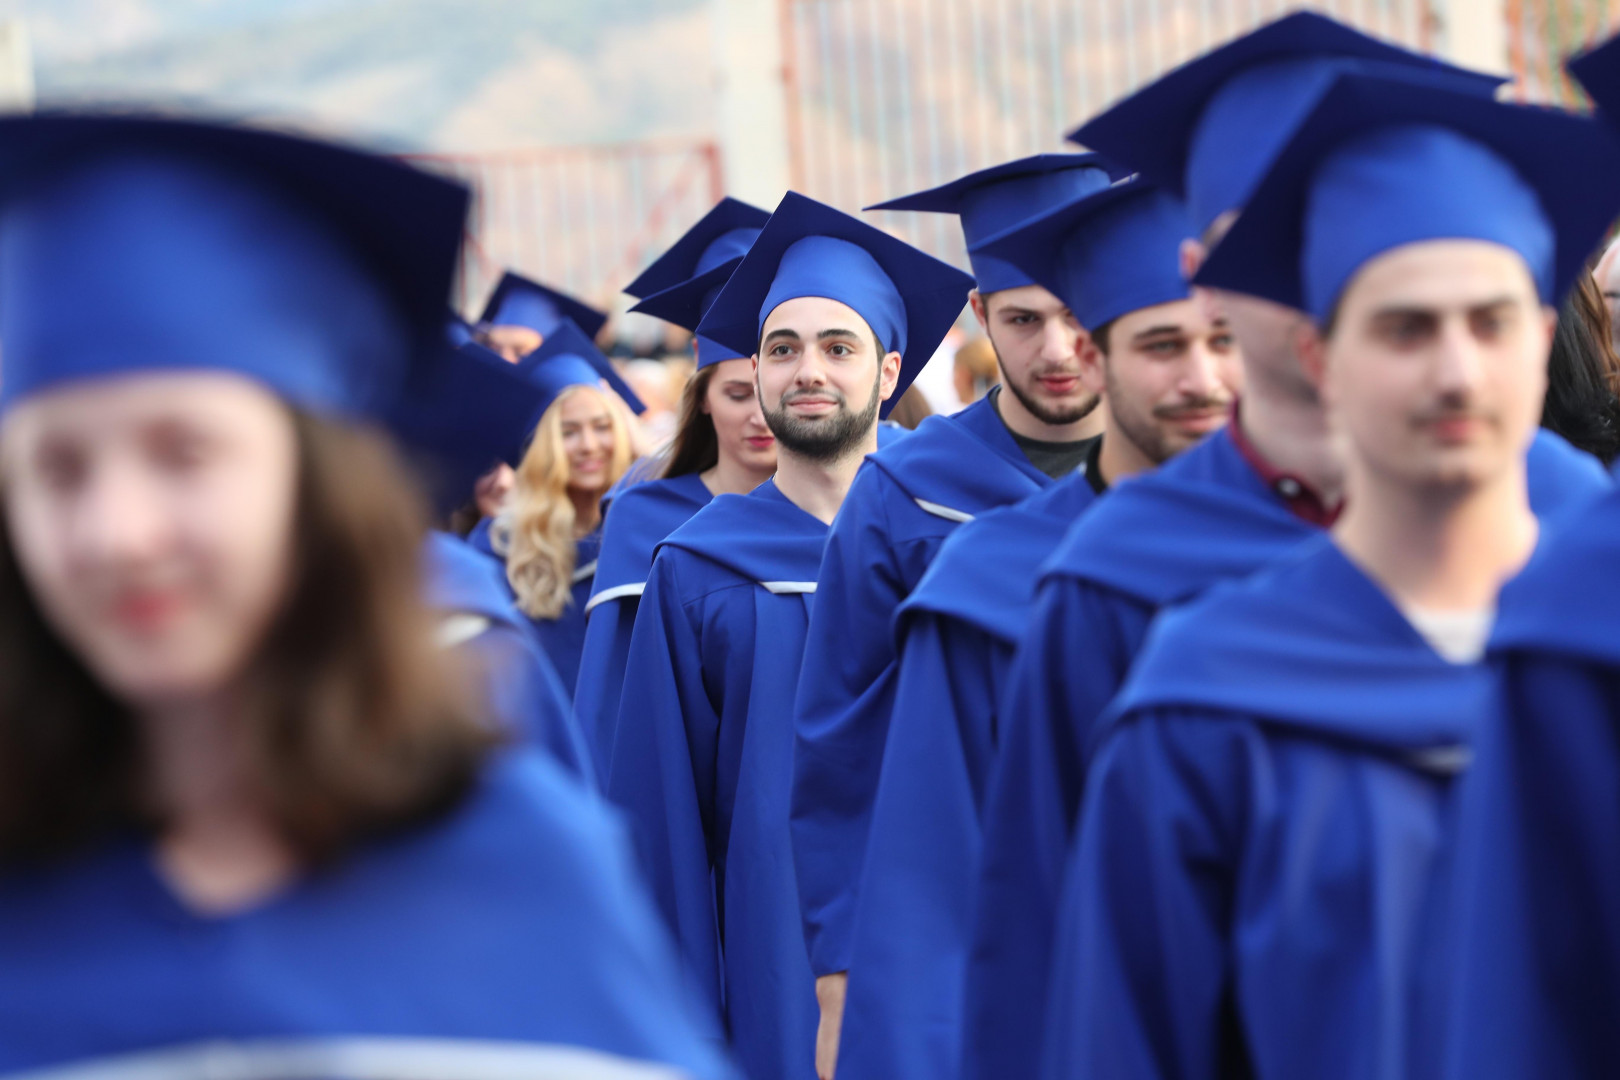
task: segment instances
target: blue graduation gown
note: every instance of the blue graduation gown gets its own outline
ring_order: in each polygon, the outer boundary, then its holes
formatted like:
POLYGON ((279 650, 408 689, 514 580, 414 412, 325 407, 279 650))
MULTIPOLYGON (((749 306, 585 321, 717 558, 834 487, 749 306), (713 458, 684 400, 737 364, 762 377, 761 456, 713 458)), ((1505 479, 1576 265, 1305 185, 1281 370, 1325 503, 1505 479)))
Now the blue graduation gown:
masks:
POLYGON ((446 619, 470 616, 475 620, 468 636, 451 623, 444 624, 456 634, 452 646, 465 651, 482 677, 490 713, 502 727, 516 737, 542 747, 586 785, 596 786, 596 771, 589 748, 563 685, 527 623, 515 608, 498 567, 457 537, 441 532, 430 532, 426 543, 427 603, 446 619))
POLYGON ((632 818, 647 861, 655 897, 675 930, 681 949, 729 1030, 736 1057, 751 1080, 813 1079, 815 1035, 819 1014, 802 934, 788 833, 788 784, 792 760, 792 702, 827 527, 767 483, 748 495, 721 495, 661 544, 637 617, 627 664, 635 675, 623 688, 608 793, 632 818))
POLYGON ((945 541, 932 565, 898 612, 895 626, 900 678, 874 808, 855 927, 849 991, 837 1072, 843 1080, 923 1078, 949 1080, 960 1064, 962 995, 980 840, 979 813, 998 734, 997 708, 1013 653, 1033 605, 1037 571, 1074 521, 1098 498, 1082 469, 1014 506, 992 510, 965 524, 945 541))
POLYGON ((646 587, 657 545, 713 498, 698 473, 684 476, 640 482, 617 495, 603 523, 601 548, 591 596, 585 607, 587 623, 573 705, 589 740, 604 782, 607 774, 631 634, 642 593, 646 587))
MULTIPOLYGON (((591 595, 601 544, 601 528, 577 540, 575 566, 571 587, 571 598, 555 619, 526 617, 536 633, 545 652, 572 698, 576 688, 586 628, 585 608, 591 595)), ((485 518, 467 536, 468 544, 504 565, 504 557, 494 550, 491 534, 492 520, 485 518)))
POLYGON ((145 1053, 128 1075, 332 1076, 423 1074, 451 1076, 582 1075, 667 1077, 672 1067, 699 1077, 732 1077, 709 1021, 691 1007, 675 951, 635 876, 628 840, 617 817, 541 755, 527 750, 495 757, 466 801, 441 820, 371 844, 247 911, 222 917, 200 916, 181 904, 155 870, 148 842, 129 837, 49 867, 0 873, 0 1073, 68 1066, 104 1066, 96 1075, 123 1076, 111 1062, 145 1053))
POLYGON ((1591 1077, 1613 1073, 1620 1053, 1620 898, 1620 703, 1620 494, 1613 494, 1545 537, 1530 565, 1502 593, 1491 653, 1503 708, 1485 727, 1463 786, 1459 821, 1458 956, 1450 988, 1454 1006, 1448 1078, 1591 1077))
POLYGON ((805 656, 805 671, 794 710, 793 846, 812 967, 818 976, 847 969, 860 871, 895 690, 897 668, 891 627, 895 611, 921 578, 945 537, 961 523, 986 510, 1015 503, 1052 483, 1029 463, 987 398, 950 417, 930 416, 910 435, 870 456, 855 480, 829 534, 805 656))
MULTIPOLYGON (((1222 430, 1150 475, 1124 485, 1076 525, 1045 569, 1033 617, 1015 659, 1001 713, 1007 720, 985 802, 983 851, 968 979, 964 1076, 985 1079, 1034 1075, 1063 873, 1095 721, 1119 689, 1159 608, 1194 598, 1216 583, 1246 577, 1321 532, 1292 513, 1222 430)), ((1610 485, 1598 462, 1550 433, 1540 432, 1527 458, 1532 507, 1545 518, 1600 496, 1610 485)))
POLYGON ((1159 618, 1123 690, 1100 727, 1067 879, 1050 994, 1043 1077, 1396 1077, 1433 1075, 1414 1067, 1434 1050, 1435 1026, 1415 1023, 1419 972, 1432 963, 1443 922, 1433 901, 1450 844, 1456 777, 1492 699, 1492 681, 1484 664, 1452 664, 1440 657, 1370 579, 1324 535, 1252 580, 1213 591, 1205 599, 1159 618))

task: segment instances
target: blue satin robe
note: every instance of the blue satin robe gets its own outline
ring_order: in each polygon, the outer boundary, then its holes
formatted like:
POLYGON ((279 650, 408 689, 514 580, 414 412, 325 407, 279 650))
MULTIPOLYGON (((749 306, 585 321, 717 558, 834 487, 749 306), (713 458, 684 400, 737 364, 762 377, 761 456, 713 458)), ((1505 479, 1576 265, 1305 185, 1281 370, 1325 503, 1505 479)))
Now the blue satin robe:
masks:
POLYGON ((792 689, 797 681, 827 526, 793 504, 770 481, 748 495, 720 495, 660 545, 636 620, 612 757, 608 795, 632 817, 656 898, 708 1000, 724 1021, 737 1058, 750 1080, 813 1080, 818 1008, 803 939, 788 834, 788 787, 792 764, 792 689))
POLYGON ((917 584, 944 540, 961 522, 994 507, 1010 505, 1050 485, 1052 480, 1029 464, 987 397, 951 417, 928 417, 913 434, 870 456, 853 484, 830 533, 819 579, 820 589, 806 649, 805 672, 794 709, 796 733, 792 800, 793 852, 812 967, 818 976, 848 969, 860 874, 898 674, 891 627, 895 611, 917 584))
POLYGON ((1015 647, 1033 608, 1036 573, 1076 519, 1098 499, 1083 469, 1017 504, 984 513, 949 537, 895 619, 900 678, 874 808, 855 929, 849 990, 838 1067, 841 1080, 950 1080, 960 1068, 963 990, 981 834, 979 816, 1001 724, 997 713, 1015 647))
POLYGON ((697 1077, 733 1080, 712 1022, 693 1006, 675 951, 635 872, 628 839, 619 818, 538 752, 522 751, 493 758, 465 802, 440 820, 374 841, 248 910, 224 916, 201 915, 184 905, 157 873, 149 841, 130 836, 49 866, 0 872, 0 1074, 76 1066, 98 1076, 341 1076, 426 1075, 481 1077, 584 1075, 661 1078, 681 1069, 697 1077))

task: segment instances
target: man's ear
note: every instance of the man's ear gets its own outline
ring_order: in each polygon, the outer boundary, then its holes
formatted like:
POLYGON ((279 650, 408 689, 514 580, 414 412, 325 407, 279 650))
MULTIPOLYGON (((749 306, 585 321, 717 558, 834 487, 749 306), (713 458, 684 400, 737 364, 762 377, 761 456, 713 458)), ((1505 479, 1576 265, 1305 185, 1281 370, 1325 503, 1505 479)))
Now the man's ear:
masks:
POLYGON ((982 293, 975 288, 969 294, 969 303, 980 326, 988 332, 988 318, 987 307, 982 293))
POLYGON ((901 368, 901 357, 899 353, 891 351, 882 357, 880 385, 881 400, 888 401, 894 394, 897 387, 901 368))
POLYGON ((1105 394, 1107 383, 1107 375, 1106 370, 1107 358, 1100 347, 1088 332, 1081 335, 1078 344, 1079 377, 1085 388, 1095 394, 1101 395, 1105 394))
POLYGON ((1310 319, 1301 317, 1292 328, 1293 348, 1298 358, 1302 372, 1308 382, 1320 393, 1325 383, 1327 371, 1327 350, 1326 343, 1317 327, 1310 319))

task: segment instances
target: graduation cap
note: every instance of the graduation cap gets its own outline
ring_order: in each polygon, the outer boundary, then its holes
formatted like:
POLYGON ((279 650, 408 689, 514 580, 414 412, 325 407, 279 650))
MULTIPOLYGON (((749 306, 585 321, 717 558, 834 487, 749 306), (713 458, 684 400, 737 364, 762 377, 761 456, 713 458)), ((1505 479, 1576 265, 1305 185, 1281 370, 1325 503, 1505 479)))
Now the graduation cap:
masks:
POLYGON ((907 210, 957 214, 960 219, 979 291, 986 294, 1036 283, 1025 272, 993 256, 976 251, 981 242, 1053 207, 1102 189, 1125 175, 1094 153, 1040 154, 985 169, 928 190, 869 206, 867 210, 907 210))
POLYGON ((1544 302, 1554 305, 1584 269, 1585 261, 1620 208, 1620 148, 1599 122, 1559 110, 1504 104, 1465 92, 1360 74, 1341 74, 1298 128, 1256 190, 1252 210, 1243 214, 1204 264, 1194 283, 1255 295, 1326 318, 1361 265, 1403 244, 1442 239, 1472 239, 1497 243, 1521 254, 1544 302))
POLYGON ((528 327, 546 337, 565 319, 570 320, 594 339, 608 319, 607 315, 569 295, 507 270, 491 294, 479 319, 482 325, 510 325, 528 327))
POLYGON ((769 212, 731 197, 725 197, 639 275, 624 291, 639 300, 681 283, 729 260, 742 258, 770 216, 769 212))
POLYGON ((868 224, 800 194, 788 192, 750 250, 713 302, 697 329, 701 335, 743 355, 755 355, 766 318, 780 304, 800 297, 821 297, 846 304, 866 321, 884 348, 900 353, 902 361, 897 389, 883 407, 885 417, 926 364, 962 310, 974 280, 957 269, 868 224))
POLYGON ((1187 298, 1191 291, 1180 270, 1179 249, 1188 232, 1185 208, 1171 196, 1140 178, 1131 178, 1102 191, 1077 198, 983 241, 977 250, 1015 266, 1065 302, 1083 327, 1098 329, 1129 312, 1187 298))
MULTIPOLYGON (((752 245, 770 215, 764 211, 729 197, 716 207, 625 291, 641 299, 630 311, 654 316, 695 333, 704 314, 752 245), (637 292, 650 282, 662 282, 684 268, 685 275, 654 291, 637 292)), ((697 346, 698 367, 748 356, 701 337, 697 346)))
POLYGON ((1456 67, 1378 40, 1313 12, 1295 12, 1179 67, 1077 128, 1068 138, 1121 162, 1185 201, 1195 230, 1204 230, 1225 212, 1244 208, 1271 159, 1340 71, 1350 68, 1401 74, 1420 82, 1444 82, 1489 97, 1506 79, 1456 67))
POLYGON ((613 368, 610 361, 581 329, 566 319, 546 335, 544 343, 515 366, 522 375, 543 391, 546 399, 542 412, 564 391, 576 385, 598 387, 604 379, 637 415, 645 412, 645 406, 613 368))
POLYGON ((1566 66, 1581 84, 1598 108, 1599 114, 1612 125, 1620 126, 1620 37, 1613 37, 1568 61, 1566 66))
POLYGON ((553 394, 515 365, 474 341, 457 348, 441 350, 418 374, 410 393, 404 396, 386 418, 387 426, 408 452, 436 507, 444 513, 468 501, 478 478, 500 462, 516 467, 553 394))
POLYGON ((466 188, 395 161, 316 141, 253 129, 134 115, 43 113, 0 118, 0 336, 6 343, 0 406, 67 380, 151 370, 228 370, 256 379, 294 405, 318 411, 374 415, 390 406, 414 372, 444 348, 443 322, 468 202, 466 188))

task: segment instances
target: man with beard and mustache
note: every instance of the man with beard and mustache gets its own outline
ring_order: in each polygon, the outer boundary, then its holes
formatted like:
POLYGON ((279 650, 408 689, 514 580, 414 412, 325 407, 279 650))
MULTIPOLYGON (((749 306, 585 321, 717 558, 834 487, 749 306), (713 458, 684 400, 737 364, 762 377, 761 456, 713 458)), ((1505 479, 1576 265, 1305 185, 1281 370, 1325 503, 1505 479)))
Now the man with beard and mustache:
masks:
MULTIPOLYGON (((1034 1076, 1041 1038, 1061 879, 1082 792, 1091 728, 1120 687, 1156 613, 1226 580, 1249 575, 1333 523, 1341 500, 1342 470, 1317 390, 1302 370, 1296 340, 1310 324, 1305 313, 1268 300, 1209 289, 1198 293, 1227 317, 1242 353, 1244 395, 1229 425, 1162 469, 1112 494, 1076 525, 1046 566, 999 714, 1007 718, 985 800, 984 837, 967 992, 965 1077, 986 1080, 1034 1076)), ((1339 71, 1375 70, 1420 84, 1442 82, 1487 96, 1499 80, 1450 67, 1370 38, 1312 12, 1285 17, 1171 72, 1087 123, 1071 136, 1183 198, 1189 211, 1188 274, 1202 249, 1192 235, 1213 241, 1238 218, 1274 155, 1339 71)), ((1532 492, 1551 505, 1568 486, 1582 491, 1604 482, 1597 464, 1556 439, 1538 439, 1531 456, 1532 492)))
MULTIPOLYGON (((1082 464, 1098 428, 1097 394, 1080 380, 1079 351, 1085 332, 1063 302, 1013 266, 991 257, 971 256, 977 287, 971 303, 996 348, 1007 394, 998 390, 953 416, 929 418, 916 432, 874 456, 857 478, 829 539, 811 631, 796 711, 797 745, 793 794, 794 848, 811 959, 825 1002, 826 1046, 835 1049, 860 869, 897 676, 891 626, 895 610, 915 586, 946 536, 977 513, 1031 496, 1082 464)), ((984 170, 933 190, 883 204, 883 208, 955 212, 970 244, 1083 194, 1107 188, 1112 176, 1094 154, 1037 156, 984 170)), ((824 1054, 822 1076, 832 1065, 824 1054)))
POLYGON ((1446 1014, 1443 973, 1458 921, 1443 875, 1453 856, 1456 782, 1497 705, 1483 656, 1502 585, 1530 559, 1542 521, 1599 499, 1602 487, 1549 504, 1529 475, 1558 305, 1620 206, 1620 192, 1596 179, 1620 168, 1620 150, 1595 120, 1366 73, 1339 73, 1276 156, 1248 206, 1194 280, 1306 312, 1298 349, 1340 445, 1349 500, 1335 525, 1256 574, 1160 617, 1094 735, 1081 815, 1064 885, 1042 1076, 1436 1077, 1446 1014))
POLYGON ((727 1026, 739 1063, 756 1080, 802 1080, 815 1066, 819 1007, 804 942, 789 836, 789 787, 794 749, 792 707, 827 533, 866 454, 876 449, 880 413, 905 390, 959 315, 972 281, 965 274, 854 218, 791 192, 778 207, 699 325, 703 338, 754 357, 758 398, 779 447, 777 476, 748 495, 719 495, 661 543, 633 630, 609 776, 608 794, 634 818, 654 892, 707 996, 727 1026))
POLYGON ((837 1070, 840 1080, 950 1080, 960 1069, 962 993, 980 842, 979 813, 1000 725, 998 710, 1015 647, 1033 604, 1038 569, 1068 529, 1111 485, 1156 467, 1226 421, 1240 371, 1231 331, 1192 296, 1179 267, 1179 248, 1186 234, 1185 211, 1176 201, 1138 181, 1127 181, 1037 217, 976 249, 1016 264, 1060 298, 1092 332, 1081 354, 1082 379, 1103 398, 1107 429, 1084 464, 1050 487, 1013 506, 991 510, 955 531, 898 613, 895 630, 900 675, 873 816, 856 922, 851 985, 837 1070))

